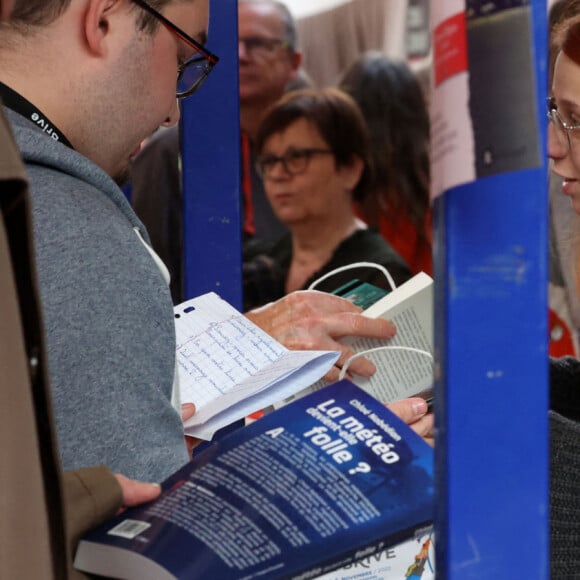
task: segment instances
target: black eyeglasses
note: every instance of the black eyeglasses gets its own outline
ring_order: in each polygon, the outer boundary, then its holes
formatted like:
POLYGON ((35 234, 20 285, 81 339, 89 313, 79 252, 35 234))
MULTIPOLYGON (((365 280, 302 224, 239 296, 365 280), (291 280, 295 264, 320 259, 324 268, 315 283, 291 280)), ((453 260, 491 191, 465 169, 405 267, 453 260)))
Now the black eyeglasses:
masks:
POLYGON ((273 55, 277 48, 282 47, 287 49, 289 46, 283 39, 256 37, 247 37, 245 38, 239 38, 238 43, 243 46, 246 53, 256 58, 266 58, 269 56, 273 55))
POLYGON ((264 178, 270 177, 273 170, 277 163, 281 163, 285 172, 290 175, 296 175, 305 172, 312 157, 316 155, 334 154, 330 149, 312 148, 306 148, 302 149, 289 149, 284 156, 266 155, 260 156, 257 160, 256 165, 258 173, 264 178))
POLYGON ((195 50, 198 54, 178 66, 177 89, 176 94, 178 99, 182 99, 189 96, 198 90, 208 76, 219 59, 218 57, 207 50, 199 43, 192 38, 157 11, 142 0, 133 0, 137 5, 157 19, 175 36, 195 50))

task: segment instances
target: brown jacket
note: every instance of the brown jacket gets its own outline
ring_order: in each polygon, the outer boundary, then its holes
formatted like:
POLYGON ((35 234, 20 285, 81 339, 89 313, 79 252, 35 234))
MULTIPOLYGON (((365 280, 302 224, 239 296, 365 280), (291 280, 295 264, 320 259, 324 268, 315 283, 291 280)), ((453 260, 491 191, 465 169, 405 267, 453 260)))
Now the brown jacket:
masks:
POLYGON ((84 577, 71 568, 71 555, 80 535, 115 513, 121 503, 121 489, 113 476, 104 466, 62 474, 57 454, 46 368, 41 319, 32 254, 30 212, 24 169, 4 117, 0 113, 0 578, 13 579, 57 580, 84 577))

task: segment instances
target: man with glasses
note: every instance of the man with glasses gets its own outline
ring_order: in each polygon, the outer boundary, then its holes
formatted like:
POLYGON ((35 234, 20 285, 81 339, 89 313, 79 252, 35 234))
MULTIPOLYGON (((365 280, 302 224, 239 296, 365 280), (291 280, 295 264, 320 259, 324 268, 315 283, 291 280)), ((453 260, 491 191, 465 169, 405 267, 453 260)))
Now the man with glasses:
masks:
MULTIPOLYGON (((208 0, 153 1, 127 0, 17 0, 11 20, 3 25, 0 41, 0 93, 30 180, 39 288, 46 326, 48 359, 61 459, 65 470, 102 463, 133 478, 160 482, 188 460, 175 388, 175 332, 166 269, 149 245, 147 233, 116 184, 127 174, 130 159, 144 138, 159 126, 175 124, 180 116, 175 96, 190 96, 206 78, 218 58, 204 48, 208 19, 208 0)), ((332 296, 300 294, 289 297, 251 316, 254 321, 288 346, 296 348, 342 349, 341 365, 352 352, 335 341, 352 333, 386 338, 395 332, 390 322, 363 318, 348 302, 332 296)), ((367 361, 361 361, 352 371, 370 375, 374 367, 367 361)))
POLYGON ((298 49, 296 23, 288 9, 283 3, 270 0, 242 0, 238 6, 240 122, 242 134, 242 166, 243 176, 242 189, 244 196, 244 232, 247 238, 270 241, 278 240, 287 230, 276 217, 265 195, 261 177, 256 174, 254 167, 253 141, 265 111, 281 97, 290 83, 296 79, 302 60, 302 55, 298 49))
MULTIPOLYGON (((0 308, 0 435, 3 444, 0 459, 0 496, 3 500, 0 509, 0 542, 2 546, 0 561, 0 578, 28 578, 55 580, 85 577, 72 569, 71 556, 79 536, 110 517, 123 505, 135 505, 155 498, 160 492, 159 486, 136 482, 112 473, 103 466, 62 473, 58 459, 47 373, 43 331, 36 288, 35 269, 31 235, 30 202, 23 166, 4 116, 0 110, 0 293, 2 297, 0 308)), ((0 0, 0 22, 9 18, 15 1, 0 0)))
MULTIPOLYGON (((245 240, 275 241, 288 231, 275 215, 265 195, 261 177, 256 173, 253 141, 264 111, 281 97, 290 83, 296 81, 302 59, 298 46, 296 22, 285 4, 274 0, 240 0, 238 4, 239 64, 239 78, 242 176, 240 184, 243 212, 243 231, 245 240)), ((156 134, 135 160, 131 173, 133 207, 147 228, 154 247, 170 270, 172 295, 175 302, 183 301, 183 267, 182 263, 183 241, 182 197, 180 187, 178 127, 173 127, 156 134)))
POLYGON ((0 34, 0 93, 30 180, 39 287, 46 326, 47 350, 61 460, 65 469, 102 464, 136 479, 159 482, 188 460, 180 414, 175 407, 175 339, 172 307, 163 265, 152 253, 145 230, 114 181, 122 182, 128 174, 130 159, 143 139, 161 125, 173 125, 180 117, 176 98, 191 95, 207 78, 218 58, 204 48, 208 23, 208 1, 78 0, 16 0, 14 12, 0 34))

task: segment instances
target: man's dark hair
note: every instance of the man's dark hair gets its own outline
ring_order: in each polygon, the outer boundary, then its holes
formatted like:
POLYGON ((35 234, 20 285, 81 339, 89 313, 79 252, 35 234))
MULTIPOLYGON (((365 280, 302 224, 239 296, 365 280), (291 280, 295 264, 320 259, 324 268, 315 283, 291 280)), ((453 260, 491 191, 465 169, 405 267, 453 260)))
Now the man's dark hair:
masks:
MULTIPOLYGON (((71 0, 16 0, 14 8, 9 20, 10 24, 25 27, 35 27, 49 25, 65 12, 70 6, 71 0)), ((138 22, 139 28, 151 32, 157 28, 158 24, 157 20, 151 15, 141 9, 142 14, 138 22)), ((172 0, 148 0, 148 4, 154 9, 159 10, 172 0)), ((133 3, 134 7, 138 9, 138 5, 133 3)))
POLYGON ((364 119, 354 100, 343 92, 335 88, 326 88, 322 89, 305 89, 289 92, 284 96, 267 111, 256 136, 256 150, 261 154, 266 140, 274 134, 281 132, 300 119, 305 119, 315 127, 332 152, 337 166, 341 167, 349 165, 357 157, 363 161, 364 169, 360 180, 353 192, 353 199, 360 201, 366 196, 372 174, 368 133, 364 119))
POLYGON ((50 24, 69 8, 71 0, 16 0, 14 6, 10 19, 11 23, 34 26, 38 26, 50 24))

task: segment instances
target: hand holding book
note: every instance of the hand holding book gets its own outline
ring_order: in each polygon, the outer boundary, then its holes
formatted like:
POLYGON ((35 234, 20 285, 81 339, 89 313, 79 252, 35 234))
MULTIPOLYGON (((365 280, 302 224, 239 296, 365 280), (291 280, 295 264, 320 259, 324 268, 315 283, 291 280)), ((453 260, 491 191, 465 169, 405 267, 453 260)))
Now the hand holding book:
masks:
MULTIPOLYGON (((363 312, 363 316, 376 320, 391 320, 396 325, 396 334, 388 340, 375 338, 349 337, 342 340, 353 355, 353 365, 366 356, 375 363, 376 371, 371 377, 360 377, 353 373, 352 381, 384 402, 391 402, 407 397, 426 394, 432 389, 433 375, 432 353, 433 349, 433 280, 426 274, 421 272, 395 289, 387 292, 363 312)), ((369 296, 369 284, 357 279, 358 285, 347 284, 337 290, 345 298, 356 302, 369 296)), ((279 406, 326 385, 327 381, 318 381, 317 383, 285 401, 275 404, 279 406)), ((341 366, 354 369, 346 359, 341 366)), ((352 267, 360 267, 357 263, 352 267)))
POLYGON ((387 408, 405 423, 427 443, 434 448, 434 417, 426 400, 419 397, 412 397, 399 400, 388 404, 387 408))
MULTIPOLYGON (((394 325, 387 320, 369 319, 361 316, 362 310, 351 302, 324 292, 312 291, 295 291, 283 298, 264 307, 246 313, 246 317, 251 320, 271 336, 291 350, 309 349, 332 350, 340 352, 339 359, 326 376, 327 381, 337 380, 340 368, 353 353, 352 349, 341 340, 346 336, 356 336, 384 340, 391 338, 395 333, 394 325)), ((352 366, 351 371, 359 376, 368 377, 376 371, 375 366, 364 359, 359 359, 352 366)))

